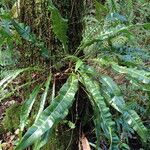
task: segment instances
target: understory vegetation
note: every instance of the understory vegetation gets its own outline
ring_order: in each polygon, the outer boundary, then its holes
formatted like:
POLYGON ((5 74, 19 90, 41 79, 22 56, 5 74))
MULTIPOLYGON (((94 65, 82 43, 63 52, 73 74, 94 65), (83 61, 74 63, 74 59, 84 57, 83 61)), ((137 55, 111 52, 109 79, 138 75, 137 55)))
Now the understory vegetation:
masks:
POLYGON ((22 150, 26 149, 31 150, 114 150, 150 150, 150 8, 150 4, 149 0, 81 0, 64 0, 60 1, 44 0, 1 0, 0 3, 0 150, 22 150))

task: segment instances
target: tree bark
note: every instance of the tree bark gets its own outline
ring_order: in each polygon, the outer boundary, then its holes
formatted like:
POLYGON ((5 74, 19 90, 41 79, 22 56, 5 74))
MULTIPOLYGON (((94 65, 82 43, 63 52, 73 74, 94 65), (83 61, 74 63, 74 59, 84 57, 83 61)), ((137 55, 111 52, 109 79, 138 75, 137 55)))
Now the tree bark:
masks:
MULTIPOLYGON (((31 30, 32 33, 36 34, 37 37, 43 41, 50 52, 52 57, 55 56, 55 58, 60 58, 62 48, 60 46, 59 42, 57 42, 51 28, 51 22, 50 17, 51 15, 47 8, 48 8, 48 0, 22 0, 20 6, 20 11, 19 22, 23 22, 26 25, 30 26, 31 30)), ((84 9, 84 0, 55 0, 54 3, 61 13, 63 17, 68 19, 68 38, 69 50, 70 54, 73 54, 79 45, 82 38, 82 28, 83 30, 82 24, 83 26, 82 21, 84 9)), ((68 150, 77 149, 78 149, 77 143, 78 139, 78 133, 74 133, 74 131, 72 135, 72 130, 68 129, 69 128, 65 125, 62 125, 58 126, 58 131, 54 133, 54 136, 45 147, 45 149, 50 149, 54 150, 56 149, 65 150, 68 146, 68 150), (66 132, 64 132, 65 130, 66 129, 66 132)), ((37 48, 35 47, 30 43, 23 40, 23 44, 19 49, 21 48, 21 60, 23 57, 23 66, 27 66, 37 64, 43 65, 44 62, 44 64, 47 69, 49 68, 49 64, 45 63, 45 62, 41 57, 39 53, 37 48)), ((50 63, 51 66, 54 63, 50 63)), ((54 62, 56 61, 58 60, 54 60, 54 62)))

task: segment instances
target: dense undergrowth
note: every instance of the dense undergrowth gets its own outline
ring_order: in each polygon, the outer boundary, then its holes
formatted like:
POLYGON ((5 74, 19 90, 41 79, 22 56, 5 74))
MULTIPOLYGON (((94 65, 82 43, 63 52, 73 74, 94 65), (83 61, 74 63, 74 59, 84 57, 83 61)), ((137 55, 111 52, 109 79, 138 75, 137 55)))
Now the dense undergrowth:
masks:
MULTIPOLYGON (((104 3, 94 0, 87 4, 84 2, 85 11, 81 20, 78 21, 82 24, 82 39, 78 47, 74 50, 69 48, 74 47, 68 45, 70 39, 68 33, 70 25, 68 20, 61 16, 61 11, 51 1, 47 1, 47 9, 50 21, 53 46, 51 50, 46 39, 42 39, 43 32, 35 33, 31 28, 19 20, 21 4, 16 3, 9 7, 7 2, 0 2, 1 7, 0 12, 0 66, 1 70, 0 79, 0 97, 1 109, 5 106, 9 108, 5 112, 0 124, 1 128, 0 133, 2 137, 8 132, 15 136, 11 141, 10 147, 16 150, 22 150, 28 147, 34 150, 43 149, 44 146, 51 141, 53 136, 59 134, 60 125, 67 126, 71 132, 69 143, 67 147, 61 147, 64 143, 62 142, 60 147, 55 148, 51 145, 48 149, 71 149, 71 144, 76 145, 76 149, 81 149, 85 150, 85 146, 100 150, 100 149, 107 150, 145 149, 150 149, 150 138, 149 134, 150 126, 150 57, 149 44, 150 17, 149 2, 145 0, 133 1, 135 0, 122 1, 108 0, 104 3), (87 144, 83 143, 86 136, 87 144), (76 137, 76 140, 71 139, 76 137)), ((8 143, 2 138, 1 145, 4 149, 9 148, 8 143)), ((37 0, 36 4, 42 6, 42 2, 37 0)), ((39 12, 42 7, 38 7, 39 12)))

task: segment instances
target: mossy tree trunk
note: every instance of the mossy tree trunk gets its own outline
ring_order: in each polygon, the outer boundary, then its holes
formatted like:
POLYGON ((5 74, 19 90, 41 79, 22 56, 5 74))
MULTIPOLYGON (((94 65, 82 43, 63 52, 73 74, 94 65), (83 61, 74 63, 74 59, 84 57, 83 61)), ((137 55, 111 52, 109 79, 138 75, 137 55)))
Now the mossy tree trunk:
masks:
MULTIPOLYGON (((26 25, 30 26, 31 30, 32 33, 36 34, 37 37, 42 40, 49 51, 52 58, 57 58, 54 60, 45 60, 40 54, 38 48, 33 46, 31 43, 25 41, 24 40, 22 45, 17 49, 22 49, 20 50, 22 62, 21 66, 27 66, 36 64, 40 65, 44 65, 47 70, 56 62, 58 62, 61 57, 61 53, 63 53, 62 48, 60 43, 55 37, 52 31, 50 16, 51 18, 51 14, 48 8, 48 0, 22 0, 21 3, 20 8, 20 12, 19 21, 25 24, 26 25)), ((84 5, 85 1, 83 0, 56 0, 52 2, 55 4, 55 5, 59 10, 61 14, 64 18, 68 19, 68 41, 69 53, 72 54, 74 53, 76 49, 79 45, 82 38, 82 21, 84 13, 84 5)), ((78 149, 78 133, 73 134, 75 133, 73 132, 65 125, 61 125, 57 127, 58 132, 57 130, 53 135, 52 139, 50 141, 45 147, 46 150, 65 150, 66 148, 71 150, 74 149, 78 149)), ((63 68, 59 68, 60 72, 63 68)), ((53 70, 52 71, 54 74, 53 70)))
MULTIPOLYGON (((50 0, 22 0, 21 3, 20 10, 20 15, 19 20, 29 26, 30 26, 32 32, 43 41, 50 52, 51 56, 52 57, 59 58, 59 56, 61 56, 62 51, 62 47, 60 47, 60 43, 59 42, 54 36, 52 32, 50 16, 51 16, 50 12, 48 9, 48 1, 50 0)), ((68 42, 69 52, 73 53, 77 47, 78 47, 82 37, 81 35, 82 31, 82 26, 83 6, 83 0, 79 1, 73 0, 66 0, 60 1, 56 0, 52 2, 55 4, 55 5, 59 10, 64 18, 68 19, 68 26, 69 24, 68 33, 68 42)), ((31 44, 24 41, 24 46, 21 45, 21 56, 23 56, 24 60, 23 61, 26 65, 24 66, 28 66, 30 64, 32 64, 43 63, 43 58, 41 57, 37 48, 33 48, 31 44)), ((55 63, 55 61, 52 62, 55 63)))

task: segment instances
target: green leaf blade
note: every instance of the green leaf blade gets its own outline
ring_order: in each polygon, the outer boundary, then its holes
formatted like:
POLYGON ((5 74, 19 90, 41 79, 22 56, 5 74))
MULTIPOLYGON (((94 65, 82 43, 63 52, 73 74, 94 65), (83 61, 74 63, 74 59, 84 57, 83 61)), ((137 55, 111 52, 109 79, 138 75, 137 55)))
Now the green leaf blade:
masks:
POLYGON ((112 67, 114 70, 120 73, 126 74, 132 77, 133 78, 138 80, 139 81, 140 81, 145 84, 150 84, 150 72, 147 72, 143 70, 139 70, 135 68, 129 68, 117 65, 118 64, 113 64, 112 67))
MULTIPOLYGON (((112 119, 112 116, 109 109, 106 104, 103 97, 100 92, 100 88, 98 82, 94 81, 93 80, 93 79, 88 76, 87 75, 82 73, 83 83, 92 99, 91 99, 93 102, 93 108, 95 112, 96 116, 95 117, 95 126, 99 128, 98 129, 102 128, 107 137, 110 141, 110 147, 114 147, 114 145, 116 149, 118 147, 119 139, 115 132, 115 123, 112 119), (111 128, 111 133, 110 131, 111 128)), ((101 131, 96 131, 96 134, 99 135, 100 135, 99 132, 101 131)), ((99 139, 99 137, 96 138, 99 139)), ((98 140, 97 142, 99 142, 98 140)))
POLYGON ((106 76, 101 76, 101 80, 100 81, 102 82, 103 92, 104 92, 106 96, 105 97, 108 101, 111 106, 113 107, 123 115, 125 121, 135 130, 144 141, 146 141, 146 134, 147 130, 145 126, 143 124, 140 118, 137 113, 133 110, 128 110, 127 106, 126 105, 120 90, 118 86, 117 88, 117 85, 110 77, 106 76), (119 94, 120 96, 116 95, 119 94))
POLYGON ((46 99, 48 92, 49 87, 51 79, 51 75, 50 75, 47 80, 45 84, 45 89, 43 94, 42 94, 40 106, 38 113, 36 117, 35 122, 37 120, 44 109, 44 104, 45 106, 46 99))
POLYGON ((66 53, 68 50, 68 44, 67 46, 68 39, 67 35, 68 23, 67 24, 68 20, 63 18, 60 13, 58 9, 51 3, 53 2, 50 2, 49 5, 49 7, 48 7, 51 12, 52 27, 53 31, 56 36, 60 41, 62 44, 65 51, 66 53))
POLYGON ((20 130, 23 131, 26 124, 27 119, 34 103, 37 95, 40 89, 40 88, 39 84, 38 86, 36 86, 30 96, 30 98, 25 101, 22 107, 20 117, 20 130))
POLYGON ((124 118, 127 122, 138 134, 143 140, 145 143, 147 140, 147 129, 143 124, 140 118, 137 113, 133 110, 128 110, 124 112, 123 115, 124 118))
POLYGON ((68 110, 72 104, 74 97, 78 88, 78 80, 76 76, 74 75, 72 75, 63 86, 60 90, 59 95, 53 100, 51 105, 46 108, 41 114, 35 123, 29 129, 22 139, 18 146, 17 146, 16 150, 20 150, 24 149, 30 145, 34 143, 33 142, 40 138, 45 132, 52 128, 54 124, 56 124, 66 116, 68 112, 68 110))
POLYGON ((100 81, 102 84, 102 88, 104 95, 105 98, 112 107, 113 107, 118 111, 122 113, 123 111, 126 107, 125 102, 122 96, 121 91, 117 84, 113 81, 113 79, 108 76, 104 75, 106 76, 102 75, 100 79, 100 81))

